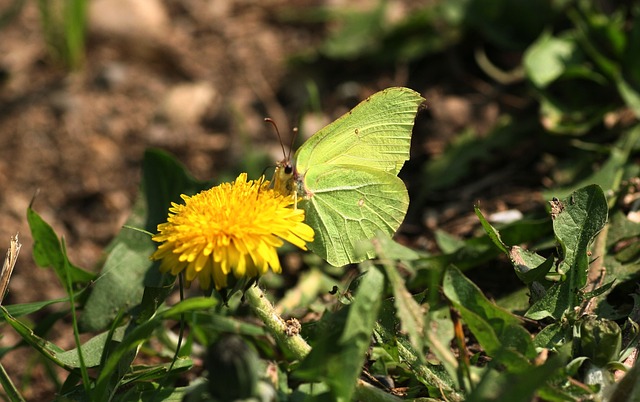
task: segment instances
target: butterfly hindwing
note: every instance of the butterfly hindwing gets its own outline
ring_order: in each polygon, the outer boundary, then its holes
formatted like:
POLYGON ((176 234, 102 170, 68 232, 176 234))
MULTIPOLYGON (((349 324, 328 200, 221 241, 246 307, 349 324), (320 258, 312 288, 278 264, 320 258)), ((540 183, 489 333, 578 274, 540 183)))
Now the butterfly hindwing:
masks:
POLYGON ((392 235, 398 228, 405 216, 409 201, 405 185, 395 174, 364 166, 342 165, 315 165, 308 170, 303 181, 308 198, 300 203, 306 212, 306 222, 315 229, 315 241, 308 246, 312 251, 334 266, 339 266, 359 262, 372 257, 371 252, 364 254, 359 251, 359 243, 374 237, 380 232, 392 235))

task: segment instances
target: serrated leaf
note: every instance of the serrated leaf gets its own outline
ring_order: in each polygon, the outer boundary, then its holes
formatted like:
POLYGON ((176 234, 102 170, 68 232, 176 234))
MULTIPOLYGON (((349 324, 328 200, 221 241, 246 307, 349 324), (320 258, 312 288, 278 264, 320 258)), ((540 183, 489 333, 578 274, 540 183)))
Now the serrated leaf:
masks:
POLYGON ((446 270, 443 282, 443 291, 446 296, 460 313, 464 321, 487 353, 492 356, 501 355, 503 364, 513 369, 521 369, 529 364, 526 358, 534 358, 535 352, 529 334, 522 326, 522 322, 515 316, 491 302, 484 296, 479 288, 469 280, 455 267, 450 267, 446 270))
POLYGON ((486 233, 493 242, 509 259, 514 268, 515 272, 519 279, 529 287, 531 300, 536 301, 540 299, 544 294, 547 287, 549 287, 548 281, 545 280, 545 276, 553 266, 554 259, 552 255, 546 259, 534 252, 522 248, 516 245, 512 246, 507 245, 502 239, 499 231, 488 222, 478 207, 476 206, 475 211, 486 233))
POLYGON ((541 319, 549 316, 559 320, 564 313, 572 310, 580 301, 579 292, 586 284, 589 261, 589 247, 594 238, 602 229, 607 220, 608 208, 605 196, 601 188, 595 184, 578 190, 566 199, 561 201, 562 210, 553 221, 554 232, 562 250, 563 259, 558 268, 559 273, 566 274, 564 280, 552 286, 544 297, 533 305, 526 314, 529 319, 541 319))
POLYGON ((594 298, 600 296, 604 294, 611 289, 613 285, 615 282, 615 280, 612 280, 601 286, 590 292, 586 292, 582 294, 584 299, 589 299, 594 298))
POLYGON ((602 189, 597 185, 590 185, 573 193, 570 197, 563 201, 565 206, 553 222, 554 232, 563 252, 563 260, 559 266, 559 273, 574 273, 574 290, 581 288, 586 282, 586 277, 589 261, 588 248, 595 237, 602 229, 607 221, 608 213, 608 206, 602 189))

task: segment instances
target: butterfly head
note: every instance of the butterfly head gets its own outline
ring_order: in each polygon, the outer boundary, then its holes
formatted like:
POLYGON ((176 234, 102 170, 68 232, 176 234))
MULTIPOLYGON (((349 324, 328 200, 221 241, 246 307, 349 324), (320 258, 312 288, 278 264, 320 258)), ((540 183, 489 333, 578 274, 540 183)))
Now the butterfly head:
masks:
POLYGON ((293 165, 291 161, 287 158, 277 163, 272 181, 274 189, 280 193, 284 195, 292 195, 295 191, 294 180, 294 176, 295 170, 293 165))

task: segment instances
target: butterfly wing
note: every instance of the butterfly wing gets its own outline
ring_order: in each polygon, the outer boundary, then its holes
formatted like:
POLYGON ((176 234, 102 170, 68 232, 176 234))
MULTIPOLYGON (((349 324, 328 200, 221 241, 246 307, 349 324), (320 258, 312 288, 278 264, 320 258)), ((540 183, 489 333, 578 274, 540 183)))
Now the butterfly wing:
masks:
POLYGON ((296 170, 301 176, 311 167, 321 165, 349 165, 369 167, 397 175, 404 163, 409 157, 412 130, 417 109, 424 100, 417 92, 407 88, 394 87, 379 92, 366 99, 349 112, 316 133, 300 147, 295 156, 296 170))
POLYGON ((308 247, 332 265, 339 266, 362 261, 374 257, 371 252, 364 254, 358 251, 358 242, 375 237, 379 231, 392 235, 403 221, 410 200, 404 183, 395 174, 365 166, 320 164, 309 168, 303 180, 304 187, 309 197, 300 203, 306 213, 306 222, 315 229, 315 239, 308 247))

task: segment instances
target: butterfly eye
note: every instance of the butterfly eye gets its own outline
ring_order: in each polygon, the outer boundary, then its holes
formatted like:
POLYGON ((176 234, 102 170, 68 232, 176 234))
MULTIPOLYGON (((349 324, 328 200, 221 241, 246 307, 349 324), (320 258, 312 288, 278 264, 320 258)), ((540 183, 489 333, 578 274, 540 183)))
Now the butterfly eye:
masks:
POLYGON ((287 163, 284 167, 284 170, 285 174, 289 175, 293 173, 293 168, 291 164, 287 163))

